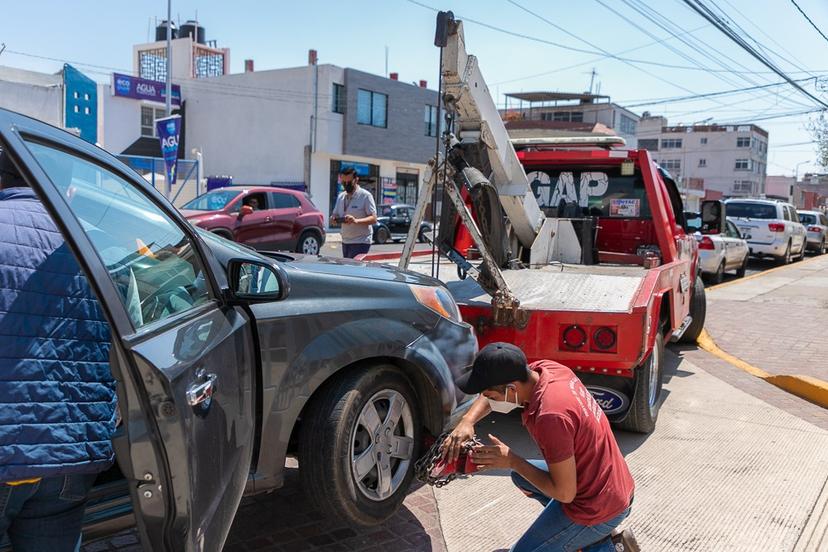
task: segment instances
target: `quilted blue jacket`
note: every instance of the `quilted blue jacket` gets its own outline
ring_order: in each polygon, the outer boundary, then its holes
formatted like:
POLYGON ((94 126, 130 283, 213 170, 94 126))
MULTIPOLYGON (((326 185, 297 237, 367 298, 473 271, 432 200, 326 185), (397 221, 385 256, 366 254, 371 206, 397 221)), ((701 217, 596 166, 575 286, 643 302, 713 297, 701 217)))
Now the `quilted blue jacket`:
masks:
POLYGON ((0 189, 0 482, 31 478, 103 471, 113 462, 113 451, 110 440, 115 428, 116 395, 108 361, 110 333, 99 304, 72 253, 49 215, 32 190, 27 188, 0 189))

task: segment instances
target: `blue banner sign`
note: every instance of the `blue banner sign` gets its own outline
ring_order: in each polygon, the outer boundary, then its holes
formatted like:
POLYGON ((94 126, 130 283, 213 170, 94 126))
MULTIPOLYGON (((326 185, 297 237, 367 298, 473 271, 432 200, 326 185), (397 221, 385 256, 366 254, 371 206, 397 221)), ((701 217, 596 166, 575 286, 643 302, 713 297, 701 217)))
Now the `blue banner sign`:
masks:
POLYGON ((161 151, 165 164, 167 182, 169 187, 176 183, 179 136, 181 127, 181 119, 180 115, 174 115, 158 119, 155 121, 157 133, 160 141, 161 151))
MULTIPOLYGON (((113 73, 113 80, 112 93, 116 96, 124 97, 141 100, 155 101, 161 103, 165 103, 166 99, 166 84, 162 82, 149 80, 117 73, 113 73)), ((176 105, 181 105, 181 93, 180 86, 176 85, 172 85, 172 95, 171 104, 176 105)))

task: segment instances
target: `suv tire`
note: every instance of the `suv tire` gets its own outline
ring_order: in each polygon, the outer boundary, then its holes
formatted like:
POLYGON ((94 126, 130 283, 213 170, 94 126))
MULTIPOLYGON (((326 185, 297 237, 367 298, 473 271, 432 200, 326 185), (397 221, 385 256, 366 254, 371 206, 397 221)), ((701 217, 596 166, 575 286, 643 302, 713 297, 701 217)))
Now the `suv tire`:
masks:
POLYGON ((332 380, 306 408, 309 415, 302 423, 298 449, 300 474, 304 489, 316 507, 327 514, 353 525, 372 526, 381 523, 393 514, 404 499, 414 474, 414 466, 419 453, 421 422, 418 402, 409 382, 397 369, 389 365, 379 365, 367 369, 358 368, 332 380), (395 418, 388 415, 393 403, 399 413, 395 418), (382 486, 381 473, 387 477, 387 485, 382 486), (354 471, 361 470, 361 479, 354 471), (367 430, 373 425, 374 434, 367 430))
POLYGON ((319 255, 321 248, 321 240, 318 234, 310 230, 307 230, 302 233, 297 243, 296 252, 308 255, 319 255))
POLYGON ((645 434, 652 433, 655 427, 660 407, 660 401, 663 383, 664 343, 664 338, 660 327, 656 336, 653 350, 647 360, 640 366, 636 370, 633 399, 626 416, 618 425, 619 429, 645 434))
POLYGON ((784 255, 777 259, 778 264, 783 265, 787 265, 792 262, 791 243, 792 242, 788 242, 784 255))
POLYGON ((816 253, 818 255, 824 255, 826 252, 826 242, 825 238, 823 238, 819 247, 816 253))
POLYGON ((692 318, 692 323, 687 327, 679 342, 686 343, 695 344, 704 327, 706 315, 706 294, 703 279, 698 275, 694 284, 689 313, 692 318))

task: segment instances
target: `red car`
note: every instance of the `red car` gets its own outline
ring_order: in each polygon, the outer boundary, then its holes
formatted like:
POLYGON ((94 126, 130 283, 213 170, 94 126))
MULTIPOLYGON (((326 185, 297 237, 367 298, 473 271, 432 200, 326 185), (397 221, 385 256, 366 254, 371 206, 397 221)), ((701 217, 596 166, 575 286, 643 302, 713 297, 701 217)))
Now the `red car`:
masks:
POLYGON ((197 197, 184 205, 181 209, 182 214, 193 224, 229 239, 262 250, 287 250, 312 255, 318 255, 325 240, 324 217, 305 193, 289 189, 260 186, 231 186, 210 191, 197 197))

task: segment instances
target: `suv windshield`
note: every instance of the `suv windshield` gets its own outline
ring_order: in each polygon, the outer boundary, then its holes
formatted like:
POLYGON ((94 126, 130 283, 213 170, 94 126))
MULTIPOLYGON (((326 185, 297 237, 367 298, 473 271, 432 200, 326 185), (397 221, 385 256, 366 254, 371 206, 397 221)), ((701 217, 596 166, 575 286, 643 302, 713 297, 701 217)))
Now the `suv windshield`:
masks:
POLYGON ((776 205, 760 203, 740 202, 728 202, 726 205, 726 212, 727 216, 742 218, 765 219, 778 219, 776 205))
POLYGON ((381 209, 381 216, 391 216, 392 214, 392 208, 388 206, 383 206, 381 209))
POLYGON ((242 192, 238 190, 221 190, 209 192, 198 197, 185 204, 182 209, 209 211, 221 210, 242 192))
POLYGON ((799 218, 801 223, 804 224, 817 224, 817 218, 815 215, 809 214, 799 214, 799 218))

